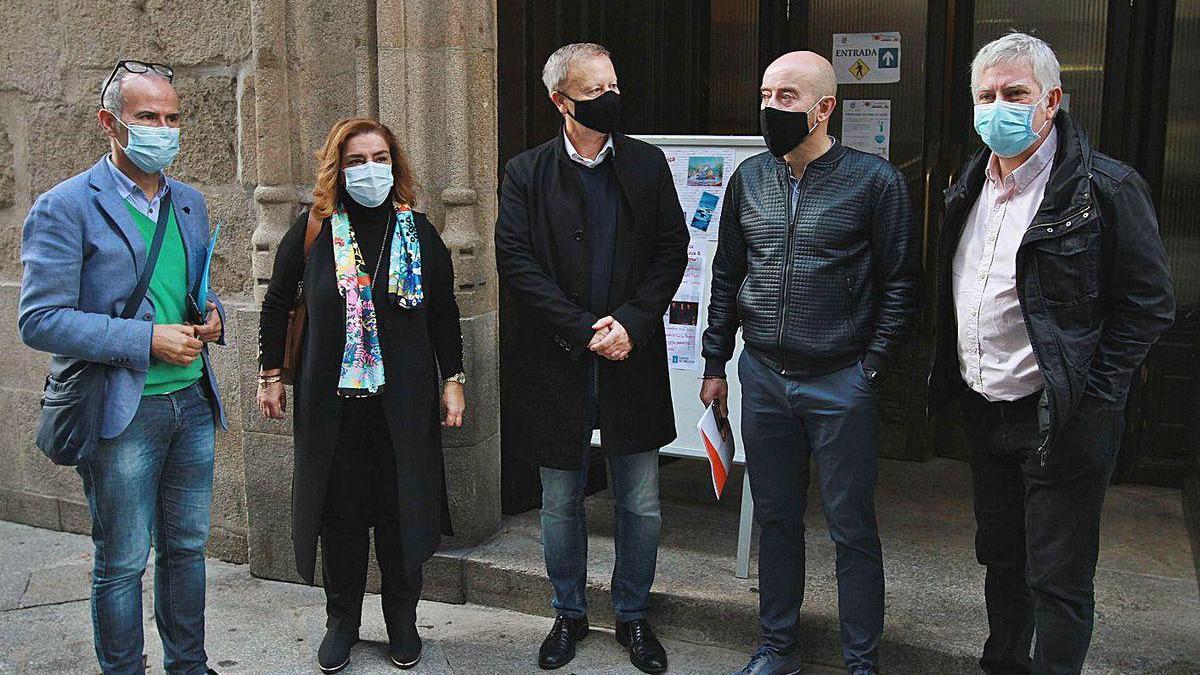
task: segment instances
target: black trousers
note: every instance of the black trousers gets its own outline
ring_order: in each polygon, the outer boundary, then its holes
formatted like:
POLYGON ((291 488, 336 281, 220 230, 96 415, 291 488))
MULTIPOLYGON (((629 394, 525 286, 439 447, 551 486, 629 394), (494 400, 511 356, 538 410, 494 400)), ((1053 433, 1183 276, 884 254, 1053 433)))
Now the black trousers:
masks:
POLYGON ((421 593, 422 575, 420 570, 410 576, 404 573, 401 555, 402 541, 398 513, 398 492, 394 453, 385 418, 377 398, 344 400, 338 441, 330 471, 320 533, 324 585, 327 601, 327 628, 340 632, 356 632, 360 625, 369 556, 369 528, 374 527, 375 549, 382 580, 382 606, 389 637, 398 636, 400 630, 415 624, 417 603, 421 593))
POLYGON ((979 665, 988 674, 1076 675, 1082 671, 1094 624, 1093 580, 1097 561, 1102 507, 1124 423, 1122 410, 1102 410, 1089 398, 1075 411, 1043 462, 1038 452, 1041 441, 1037 412, 1039 393, 1016 402, 988 402, 976 393, 968 393, 964 405, 964 428, 970 448, 977 527, 976 548, 978 562, 986 567, 985 592, 989 633, 979 665), (1031 659, 1031 642, 1037 636, 1031 659))

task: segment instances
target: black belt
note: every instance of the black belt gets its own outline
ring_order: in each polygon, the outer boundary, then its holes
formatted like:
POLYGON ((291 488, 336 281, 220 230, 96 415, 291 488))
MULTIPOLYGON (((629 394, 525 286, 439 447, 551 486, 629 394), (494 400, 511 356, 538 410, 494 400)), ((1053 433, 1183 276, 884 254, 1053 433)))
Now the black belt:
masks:
POLYGON ((1038 406, 1043 390, 1038 391, 1019 399, 1008 401, 990 401, 981 394, 973 390, 969 390, 969 398, 977 406, 985 408, 988 412, 996 415, 1003 419, 1011 421, 1021 421, 1036 420, 1038 406))

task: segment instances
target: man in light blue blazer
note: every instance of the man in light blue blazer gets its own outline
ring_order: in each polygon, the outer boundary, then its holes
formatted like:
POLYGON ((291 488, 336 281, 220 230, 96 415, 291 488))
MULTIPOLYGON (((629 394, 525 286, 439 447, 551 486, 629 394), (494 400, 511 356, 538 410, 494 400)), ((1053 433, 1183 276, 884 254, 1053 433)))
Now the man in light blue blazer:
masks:
POLYGON ((95 549, 92 596, 95 651, 104 674, 143 673, 142 580, 152 542, 155 550, 155 617, 163 644, 166 673, 209 673, 204 645, 205 549, 209 533, 215 427, 225 428, 224 415, 206 343, 223 343, 223 310, 214 295, 203 310, 193 306, 210 239, 206 202, 198 191, 163 174, 178 150, 180 114, 170 66, 122 60, 103 84, 98 120, 112 151, 88 170, 61 183, 37 199, 24 224, 21 260, 24 267, 18 324, 23 342, 40 351, 109 365, 99 443, 93 454, 77 467, 90 508, 95 549), (131 319, 120 315, 142 272, 160 215, 166 219, 165 235, 145 298, 131 319))

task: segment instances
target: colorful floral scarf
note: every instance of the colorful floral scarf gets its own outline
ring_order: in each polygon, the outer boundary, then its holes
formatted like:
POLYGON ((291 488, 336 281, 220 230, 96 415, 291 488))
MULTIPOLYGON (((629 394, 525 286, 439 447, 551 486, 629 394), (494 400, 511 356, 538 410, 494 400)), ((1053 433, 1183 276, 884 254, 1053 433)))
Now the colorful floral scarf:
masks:
MULTIPOLYGON (((331 217, 333 246, 338 288, 346 303, 346 338, 338 385, 338 394, 347 397, 373 396, 386 381, 372 289, 373 283, 355 239, 349 218, 343 210, 337 210, 331 217)), ((420 307, 424 302, 420 246, 411 210, 407 205, 396 207, 388 267, 388 298, 403 309, 420 307)))

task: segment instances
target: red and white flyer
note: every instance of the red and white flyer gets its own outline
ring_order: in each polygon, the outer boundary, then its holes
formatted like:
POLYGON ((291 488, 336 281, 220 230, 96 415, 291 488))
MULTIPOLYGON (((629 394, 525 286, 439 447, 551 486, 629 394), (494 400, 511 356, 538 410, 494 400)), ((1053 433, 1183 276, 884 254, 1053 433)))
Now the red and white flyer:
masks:
POLYGON ((732 470, 735 451, 734 437, 728 419, 718 413, 716 401, 707 408, 698 424, 698 430, 709 460, 715 496, 720 499, 727 479, 732 470))

